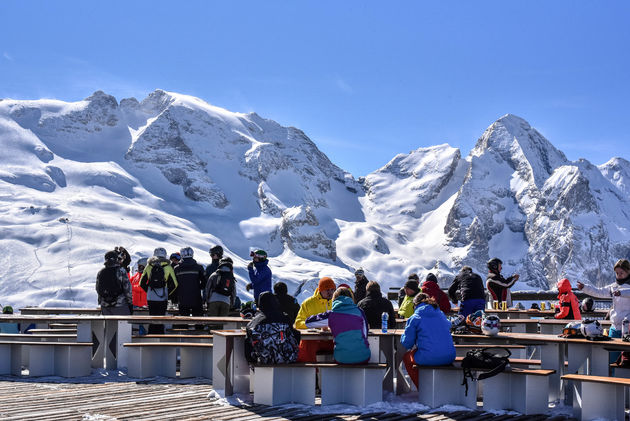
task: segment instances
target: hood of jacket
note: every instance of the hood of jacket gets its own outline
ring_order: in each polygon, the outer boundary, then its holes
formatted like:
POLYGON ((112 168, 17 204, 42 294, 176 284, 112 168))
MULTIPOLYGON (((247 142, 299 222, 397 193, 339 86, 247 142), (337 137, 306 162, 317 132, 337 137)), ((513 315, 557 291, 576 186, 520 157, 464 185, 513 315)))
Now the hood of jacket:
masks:
POLYGON ((358 308, 352 299, 352 298, 345 296, 340 296, 332 302, 332 311, 334 312, 353 313, 357 313, 358 308))
POLYGON ((558 292, 561 294, 565 294, 571 291, 571 284, 569 280, 565 278, 566 279, 559 280, 557 284, 558 292))

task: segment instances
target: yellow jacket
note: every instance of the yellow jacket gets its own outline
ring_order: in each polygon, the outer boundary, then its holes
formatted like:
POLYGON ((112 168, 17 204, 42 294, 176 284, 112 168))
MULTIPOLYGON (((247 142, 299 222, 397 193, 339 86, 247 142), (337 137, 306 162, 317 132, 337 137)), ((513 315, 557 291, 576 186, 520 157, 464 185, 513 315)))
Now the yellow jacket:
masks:
POLYGON ((306 329, 305 320, 309 317, 332 309, 332 302, 321 297, 318 289, 316 289, 314 295, 303 301, 295 320, 294 327, 297 329, 306 329))
POLYGON ((406 319, 412 316, 414 312, 414 306, 413 302, 414 296, 405 296, 405 297, 399 308, 398 312, 400 316, 406 319))

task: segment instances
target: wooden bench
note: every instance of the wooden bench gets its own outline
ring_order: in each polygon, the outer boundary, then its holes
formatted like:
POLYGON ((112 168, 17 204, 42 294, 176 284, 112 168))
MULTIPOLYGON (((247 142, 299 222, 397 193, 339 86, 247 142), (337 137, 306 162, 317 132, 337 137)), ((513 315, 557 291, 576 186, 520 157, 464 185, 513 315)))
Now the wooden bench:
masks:
POLYGON ((212 354, 213 344, 207 343, 177 342, 133 342, 122 345, 128 348, 128 376, 138 378, 144 378, 157 376, 176 377, 177 349, 180 353, 180 378, 195 377, 204 377, 212 380, 212 354))
POLYGON ((76 342, 53 342, 31 341, 6 341, 0 341, 0 374, 9 374, 20 376, 24 364, 23 353, 27 353, 28 359, 29 377, 54 375, 64 377, 77 377, 91 374, 91 355, 92 343, 76 342))
POLYGON ((77 324, 75 323, 51 323, 48 325, 50 329, 77 329, 77 324))
POLYGON ((31 329, 27 332, 25 333, 38 334, 72 334, 76 335, 77 333, 77 329, 75 328, 56 328, 52 329, 31 329))
POLYGON ((574 415, 577 419, 584 420, 590 420, 596 418, 600 418, 620 420, 625 420, 625 410, 624 400, 625 388, 630 387, 630 378, 625 378, 572 374, 568 374, 561 377, 562 380, 571 382, 573 394, 573 407, 574 415))
MULTIPOLYGON (((514 410, 526 415, 544 413, 548 411, 549 377, 555 370, 525 369, 517 368, 510 365, 502 372, 495 376, 482 380, 483 388, 483 404, 484 410, 514 410)), ((433 408, 449 404, 461 405, 473 409, 477 409, 478 381, 468 381, 468 394, 462 383, 463 371, 460 365, 458 361, 454 365, 446 366, 414 366, 418 368, 419 380, 419 402, 433 408)), ((488 370, 474 369, 473 372, 479 373, 488 370)))
POLYGON ((524 354, 527 348, 525 345, 502 345, 480 344, 455 344, 456 356, 465 356, 467 351, 472 349, 479 348, 494 348, 498 347, 505 348, 509 349, 514 357, 524 357, 524 354))
POLYGON ((315 399, 316 370, 319 369, 321 381, 321 405, 344 403, 360 406, 365 406, 382 401, 382 382, 388 365, 375 363, 355 365, 332 363, 296 363, 292 364, 264 365, 256 365, 254 373, 254 403, 264 404, 272 406, 290 403, 300 403, 313 406, 315 399))
POLYGON ((131 339, 135 342, 184 342, 207 343, 211 343, 213 335, 203 334, 204 335, 196 334, 147 334, 145 335, 133 335, 131 339))

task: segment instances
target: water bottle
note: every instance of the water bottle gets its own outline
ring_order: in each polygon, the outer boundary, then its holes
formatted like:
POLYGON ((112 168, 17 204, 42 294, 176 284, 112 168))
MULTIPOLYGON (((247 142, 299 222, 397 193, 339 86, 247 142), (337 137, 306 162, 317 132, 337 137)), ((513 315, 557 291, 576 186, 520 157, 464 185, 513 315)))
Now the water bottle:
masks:
POLYGON ((630 333, 630 322, 627 317, 625 317, 622 322, 622 337, 624 337, 630 333))
POLYGON ((382 331, 383 333, 387 333, 388 327, 388 318, 389 316, 387 312, 383 312, 382 315, 382 331))

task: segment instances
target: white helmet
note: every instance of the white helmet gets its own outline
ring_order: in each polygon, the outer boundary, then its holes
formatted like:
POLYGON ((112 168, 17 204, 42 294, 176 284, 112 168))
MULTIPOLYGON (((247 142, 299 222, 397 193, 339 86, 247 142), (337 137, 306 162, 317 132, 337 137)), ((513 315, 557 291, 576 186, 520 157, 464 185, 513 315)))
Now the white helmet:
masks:
POLYGON ((193 249, 190 247, 185 247, 181 249, 180 250, 180 254, 182 258, 192 258, 194 254, 193 249))
POLYGON ((154 251, 153 255, 156 257, 162 258, 166 258, 166 256, 167 254, 165 249, 161 247, 154 249, 154 251))
POLYGON ((603 336, 603 328, 598 320, 593 320, 587 319, 582 321, 580 330, 583 336, 588 339, 592 339, 597 338, 603 336))
POLYGON ((483 334, 491 336, 495 336, 499 333, 501 326, 500 320, 498 316, 493 314, 491 314, 484 317, 482 321, 481 328, 483 334))

